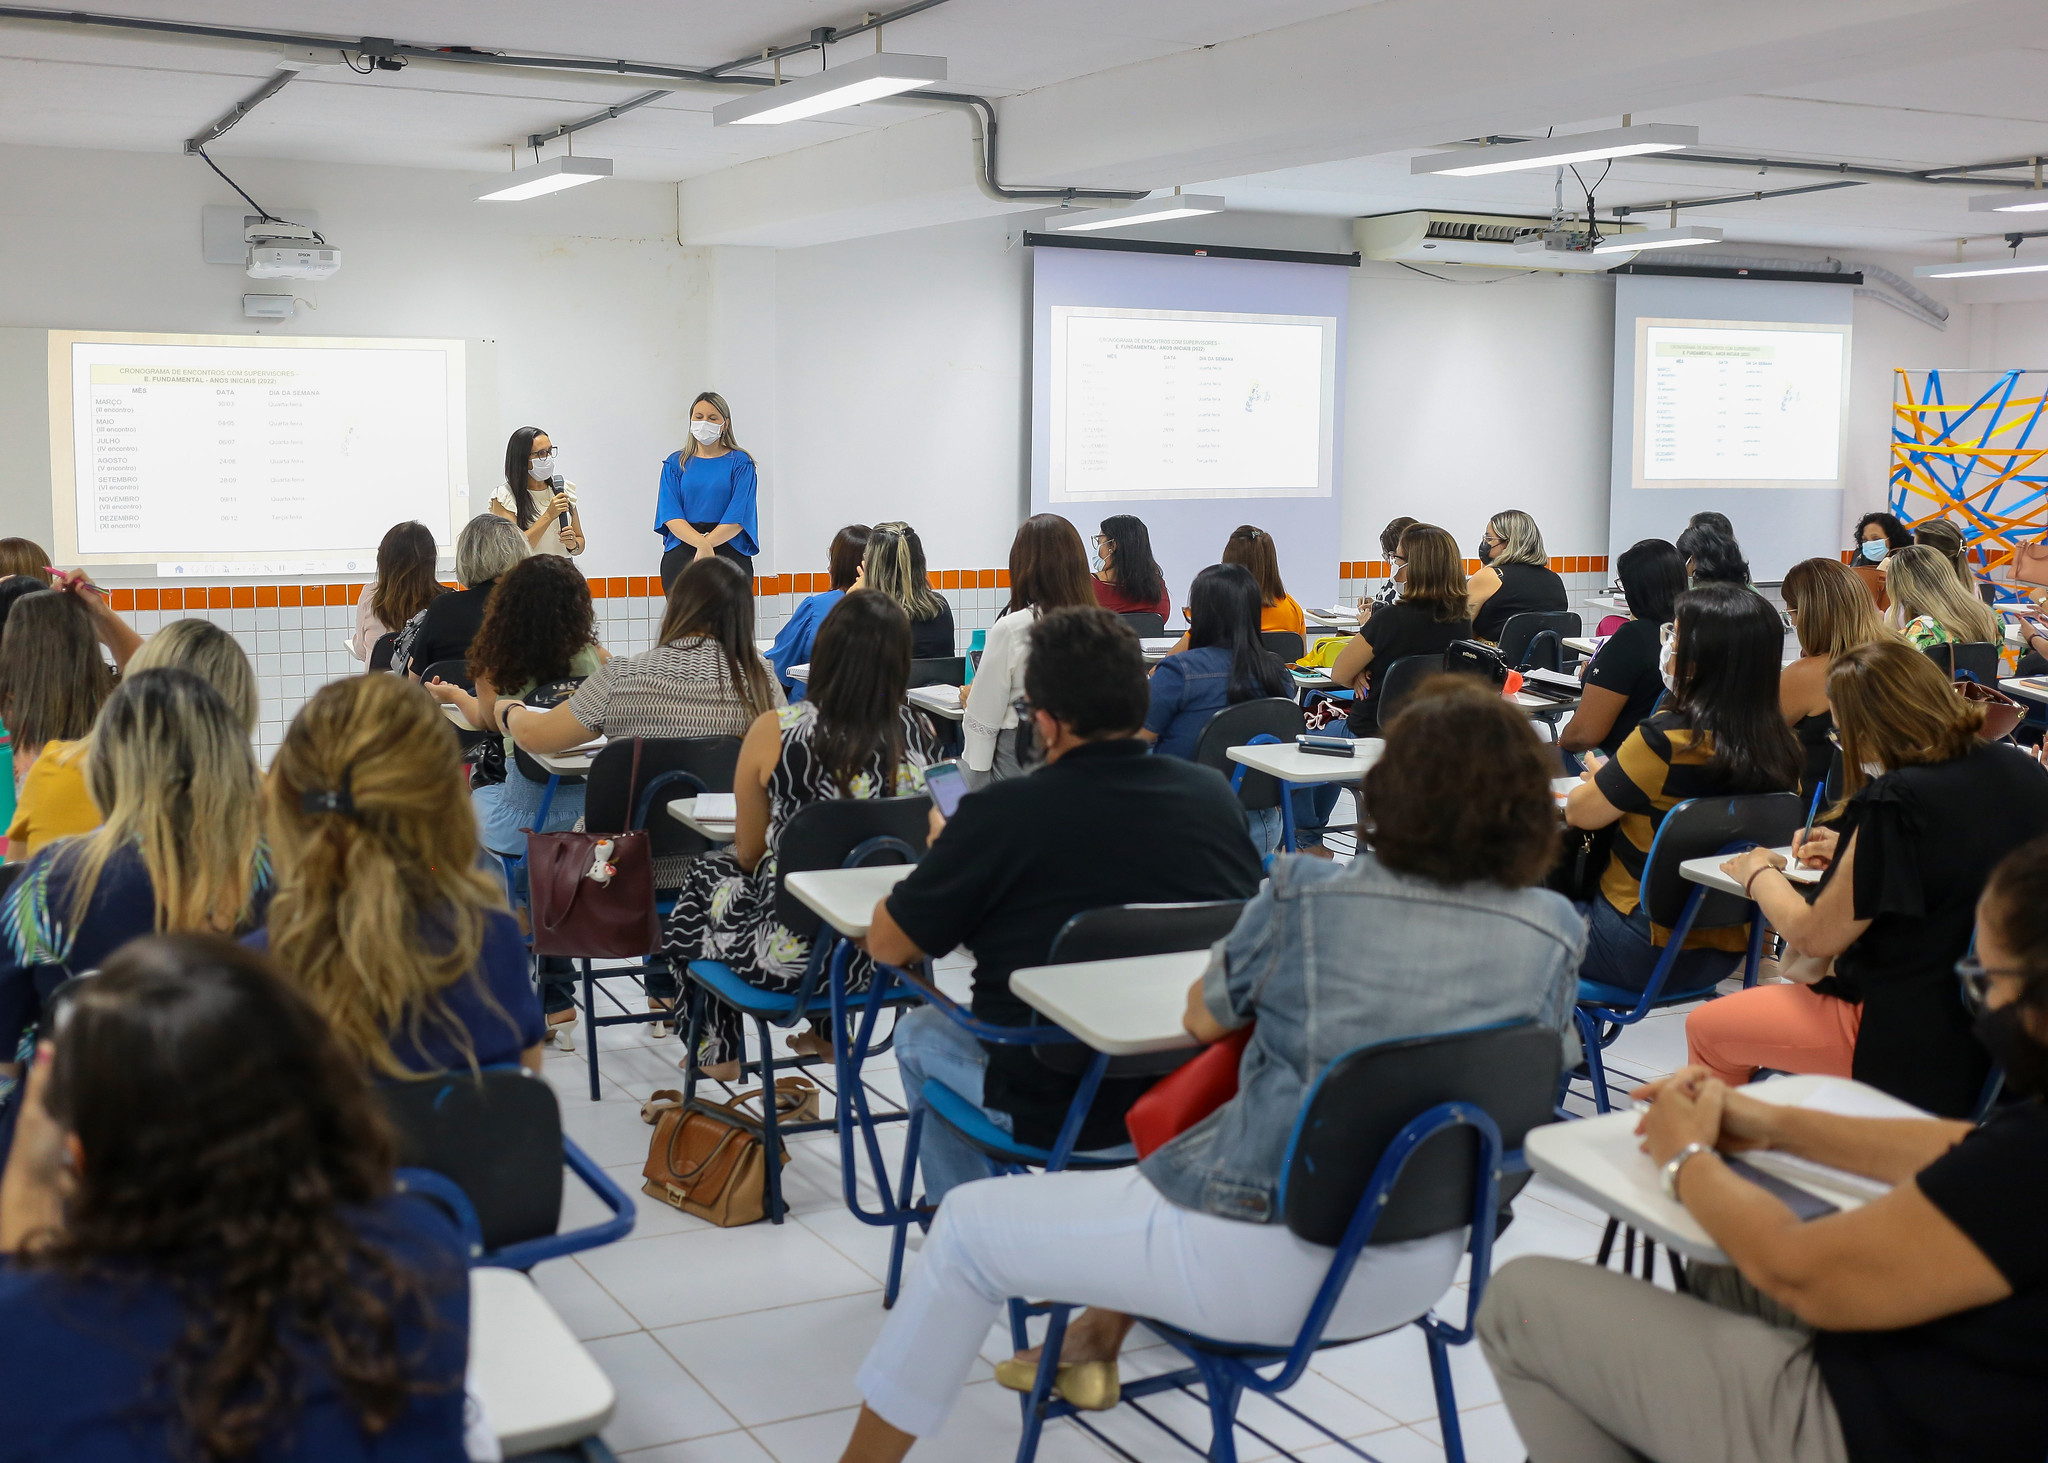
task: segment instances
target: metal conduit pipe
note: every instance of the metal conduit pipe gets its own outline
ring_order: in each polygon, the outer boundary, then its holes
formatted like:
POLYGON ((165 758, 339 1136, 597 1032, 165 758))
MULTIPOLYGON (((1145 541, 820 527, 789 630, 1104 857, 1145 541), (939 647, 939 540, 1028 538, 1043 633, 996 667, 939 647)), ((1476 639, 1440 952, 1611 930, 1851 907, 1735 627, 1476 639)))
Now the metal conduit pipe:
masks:
MULTIPOLYGON (((55 28, 100 27, 170 38, 253 47, 318 48, 441 65, 641 77, 708 86, 762 88, 776 84, 772 77, 731 74, 737 69, 820 48, 816 39, 747 56, 706 68, 685 68, 644 62, 496 54, 468 47, 425 47, 388 39, 210 25, 0 4, 0 20, 55 28)), ((1128 190, 1057 186, 1010 187, 996 179, 998 122, 993 102, 976 94, 924 92, 880 99, 911 105, 929 102, 967 110, 972 118, 976 182, 985 195, 999 202, 1130 202, 1148 197, 1150 189, 1128 190)), ((529 145, 568 135, 672 93, 673 88, 644 94, 547 133, 530 134, 529 145)), ((829 35, 828 41, 843 40, 942 4, 945 0, 917 0, 829 35)), ((262 99, 261 94, 245 102, 235 118, 262 99)))

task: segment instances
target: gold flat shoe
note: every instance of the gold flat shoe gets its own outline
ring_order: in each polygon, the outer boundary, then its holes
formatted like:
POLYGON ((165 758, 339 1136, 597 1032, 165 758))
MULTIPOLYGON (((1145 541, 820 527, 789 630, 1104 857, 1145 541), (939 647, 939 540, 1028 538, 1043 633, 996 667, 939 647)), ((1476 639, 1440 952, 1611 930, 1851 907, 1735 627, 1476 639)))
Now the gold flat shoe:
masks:
MULTIPOLYGON (((1113 1361, 1093 1361, 1057 1367, 1053 1389, 1056 1394, 1079 1410, 1104 1411, 1114 1408, 1120 1402, 1120 1381, 1117 1364, 1113 1361)), ((1039 1364, 1013 1357, 995 1364, 994 1375, 999 1384, 1011 1390, 1029 1393, 1035 1384, 1039 1364)))

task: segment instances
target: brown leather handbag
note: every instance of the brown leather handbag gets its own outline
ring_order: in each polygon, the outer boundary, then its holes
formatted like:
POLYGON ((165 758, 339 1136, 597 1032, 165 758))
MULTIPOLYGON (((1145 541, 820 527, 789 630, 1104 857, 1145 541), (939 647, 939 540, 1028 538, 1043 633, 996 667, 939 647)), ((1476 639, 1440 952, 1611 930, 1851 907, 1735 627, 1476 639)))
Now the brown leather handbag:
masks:
POLYGON ((2048 541, 2036 542, 2030 541, 2017 544, 2007 567, 2008 582, 2048 588, 2048 541))
POLYGON ((1986 714, 1978 735, 1985 741, 1998 741, 2010 735, 2024 717, 2024 709, 2020 703, 1997 688, 1985 686, 1973 680, 1958 680, 1953 683, 1954 691, 1967 703, 1981 706, 1986 714))
MULTIPOLYGON (((527 829, 532 944, 536 955, 613 959, 636 959, 659 951, 660 937, 650 840, 646 831, 605 833, 583 832, 535 833, 527 829)), ((642 743, 635 738, 626 806, 634 807, 642 743)))
MULTIPOLYGON (((643 1121, 655 1126, 643 1172, 643 1193, 723 1228, 756 1222, 765 1216, 766 1175, 762 1124, 749 1112, 764 1099, 760 1089, 739 1094, 721 1105, 700 1100, 687 1109, 678 1090, 656 1090, 640 1110, 643 1121)), ((818 1113, 818 1088, 802 1077, 778 1078, 775 1094, 778 1123, 814 1121, 818 1113)), ((786 1148, 779 1155, 781 1163, 789 1162, 786 1148)))

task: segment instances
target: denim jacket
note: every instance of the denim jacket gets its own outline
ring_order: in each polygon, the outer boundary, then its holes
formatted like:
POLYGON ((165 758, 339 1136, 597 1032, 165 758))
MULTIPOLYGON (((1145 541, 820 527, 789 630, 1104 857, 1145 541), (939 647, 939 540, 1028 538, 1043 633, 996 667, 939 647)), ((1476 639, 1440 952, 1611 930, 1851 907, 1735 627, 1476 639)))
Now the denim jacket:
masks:
POLYGON ((1587 929, 1564 897, 1541 889, 1510 891, 1485 882, 1448 887, 1386 869, 1367 854, 1345 865, 1298 857, 1276 861, 1269 886, 1248 904, 1234 931, 1213 949, 1201 988, 1210 1015, 1228 1029, 1258 1023, 1241 1061, 1237 1096, 1146 1159, 1141 1171, 1168 1200, 1185 1207, 1251 1223, 1279 1223, 1278 1193, 1282 1166, 1299 1109, 1326 1065, 1358 1046, 1529 1018, 1558 1031, 1567 1065, 1581 1056, 1572 1017, 1587 929))

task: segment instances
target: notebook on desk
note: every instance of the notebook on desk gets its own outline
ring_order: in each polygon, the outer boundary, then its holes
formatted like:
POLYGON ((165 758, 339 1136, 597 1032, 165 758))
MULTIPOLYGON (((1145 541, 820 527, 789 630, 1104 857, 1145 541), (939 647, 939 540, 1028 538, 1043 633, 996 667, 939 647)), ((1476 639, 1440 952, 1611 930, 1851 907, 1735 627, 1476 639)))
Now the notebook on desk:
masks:
POLYGON ((736 822, 736 795, 729 792, 721 793, 703 792, 696 796, 691 814, 697 821, 707 823, 736 822))

